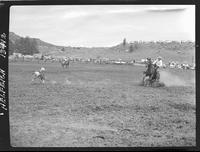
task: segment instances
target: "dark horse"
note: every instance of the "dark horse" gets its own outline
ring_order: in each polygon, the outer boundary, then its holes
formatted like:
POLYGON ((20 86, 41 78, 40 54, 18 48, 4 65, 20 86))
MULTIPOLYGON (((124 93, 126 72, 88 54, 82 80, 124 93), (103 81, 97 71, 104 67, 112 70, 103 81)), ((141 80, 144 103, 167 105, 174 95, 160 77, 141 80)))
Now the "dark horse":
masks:
POLYGON ((63 60, 64 59, 60 60, 61 65, 64 69, 65 68, 69 67, 70 60, 69 59, 63 60))
POLYGON ((152 86, 153 82, 158 81, 159 81, 160 77, 160 75, 157 69, 158 69, 158 66, 153 64, 152 63, 151 61, 146 63, 148 64, 146 65, 147 69, 148 70, 144 71, 143 82, 145 86, 150 86, 148 85, 152 86))

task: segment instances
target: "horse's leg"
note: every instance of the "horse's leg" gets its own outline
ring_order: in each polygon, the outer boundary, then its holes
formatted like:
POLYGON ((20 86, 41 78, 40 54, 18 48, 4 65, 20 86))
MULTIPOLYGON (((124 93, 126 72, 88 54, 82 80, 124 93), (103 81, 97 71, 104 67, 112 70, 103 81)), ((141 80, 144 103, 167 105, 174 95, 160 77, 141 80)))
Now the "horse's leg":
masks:
POLYGON ((149 76, 145 76, 144 79, 144 86, 145 86, 149 87, 150 85, 150 80, 149 76))
POLYGON ((152 80, 149 75, 148 83, 148 87, 151 87, 152 85, 152 80))
POLYGON ((45 78, 44 74, 41 74, 39 77, 43 84, 45 83, 45 78))
POLYGON ((145 77, 144 82, 144 86, 148 87, 149 85, 149 77, 145 77))
POLYGON ((142 81, 144 86, 146 86, 146 75, 144 73, 142 81))
POLYGON ((45 81, 45 80, 46 79, 42 78, 42 82, 44 85, 45 81))
POLYGON ((160 79, 160 73, 158 71, 157 76, 157 81, 161 80, 160 79))
POLYGON ((153 74, 150 81, 150 86, 152 87, 155 80, 156 79, 152 79, 154 78, 153 74))
POLYGON ((149 87, 150 85, 150 81, 148 77, 145 81, 146 82, 146 86, 149 87))
POLYGON ((143 85, 146 86, 146 78, 147 77, 143 76, 143 85))
POLYGON ((149 87, 149 81, 150 83, 149 79, 147 80, 145 80, 145 86, 148 87, 149 87))
POLYGON ((40 79, 44 85, 45 82, 45 79, 42 77, 40 79))

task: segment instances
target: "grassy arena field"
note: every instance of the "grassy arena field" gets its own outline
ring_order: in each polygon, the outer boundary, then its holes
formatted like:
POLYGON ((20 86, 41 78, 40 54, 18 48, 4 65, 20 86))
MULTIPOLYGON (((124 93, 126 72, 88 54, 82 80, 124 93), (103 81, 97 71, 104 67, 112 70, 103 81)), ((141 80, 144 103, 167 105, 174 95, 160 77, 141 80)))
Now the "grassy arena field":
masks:
POLYGON ((147 147, 196 146, 196 111, 195 98, 194 71, 190 70, 184 70, 166 69, 166 71, 181 78, 184 84, 175 84, 163 87, 154 88, 141 86, 142 72, 146 67, 125 65, 108 65, 88 64, 72 63, 68 69, 62 69, 59 63, 49 63, 23 62, 11 62, 9 65, 9 103, 10 127, 11 145, 14 147, 130 147, 147 147), (31 83, 31 75, 33 71, 38 70, 43 65, 46 69, 46 75, 48 80, 44 85, 37 81, 31 83))

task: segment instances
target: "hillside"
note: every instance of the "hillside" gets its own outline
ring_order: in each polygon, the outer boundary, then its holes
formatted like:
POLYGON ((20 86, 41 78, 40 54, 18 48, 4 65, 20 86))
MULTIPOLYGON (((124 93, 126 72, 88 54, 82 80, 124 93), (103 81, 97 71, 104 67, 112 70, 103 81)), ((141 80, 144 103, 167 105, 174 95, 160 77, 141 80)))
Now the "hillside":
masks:
POLYGON ((9 32, 9 41, 12 41, 10 42, 15 43, 17 39, 20 39, 21 37, 13 32, 9 32))
MULTIPOLYGON (((37 38, 29 38, 32 40, 36 41, 39 52, 43 54, 49 54, 51 52, 57 51, 61 49, 62 47, 51 44, 43 41, 37 38)), ((18 35, 13 32, 9 32, 9 42, 13 44, 14 46, 12 47, 15 47, 16 44, 15 43, 18 39, 22 38, 24 38, 18 35)))
MULTIPOLYGON (((144 42, 136 41, 127 43, 124 45, 121 43, 115 46, 111 47, 89 47, 91 48, 83 47, 59 46, 54 45, 43 41, 37 38, 29 38, 36 41, 39 52, 46 55, 61 56, 79 57, 82 58, 108 58, 113 59, 134 60, 132 59, 139 60, 147 57, 156 58, 157 56, 161 56, 163 57, 165 62, 171 61, 186 62, 190 63, 194 62, 195 56, 195 46, 194 42, 187 41, 183 42, 172 41, 170 42, 165 41, 151 42, 144 42), (130 52, 129 51, 130 47, 132 44, 133 50, 134 51, 130 52)), ((15 44, 16 40, 20 38, 22 38, 21 37, 10 31, 9 40, 12 44, 15 44)))

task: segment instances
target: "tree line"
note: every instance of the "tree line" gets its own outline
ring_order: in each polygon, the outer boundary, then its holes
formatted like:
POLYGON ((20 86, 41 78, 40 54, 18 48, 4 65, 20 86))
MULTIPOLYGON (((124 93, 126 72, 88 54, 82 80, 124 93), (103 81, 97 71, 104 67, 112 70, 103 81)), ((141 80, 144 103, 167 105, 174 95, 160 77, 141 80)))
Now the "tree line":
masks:
POLYGON ((18 39, 14 42, 13 43, 10 39, 9 42, 9 55, 12 55, 14 53, 20 53, 24 55, 32 55, 38 53, 39 53, 39 52, 36 40, 28 37, 24 37, 26 38, 20 38, 18 39))
POLYGON ((133 52, 138 49, 141 48, 145 48, 160 49, 177 50, 181 50, 194 49, 195 47, 195 43, 190 41, 138 41, 130 42, 128 43, 126 39, 127 38, 124 38, 122 44, 122 45, 125 49, 129 48, 128 49, 129 52, 133 52))

